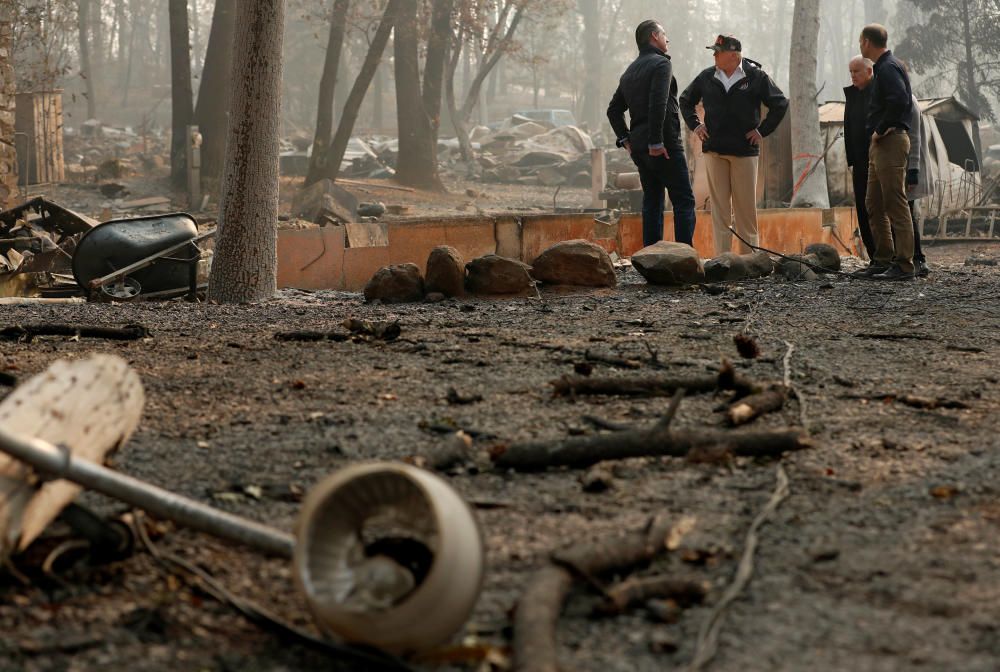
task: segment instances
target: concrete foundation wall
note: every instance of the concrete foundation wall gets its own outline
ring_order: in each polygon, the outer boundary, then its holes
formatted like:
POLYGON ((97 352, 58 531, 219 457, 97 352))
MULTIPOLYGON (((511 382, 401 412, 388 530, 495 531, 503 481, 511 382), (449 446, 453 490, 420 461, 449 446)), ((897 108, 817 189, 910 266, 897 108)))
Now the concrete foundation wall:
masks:
MULTIPOLYGON (((492 253, 530 263, 544 250, 557 242, 574 239, 590 240, 625 258, 642 248, 641 216, 634 214, 623 215, 616 224, 596 222, 591 214, 575 214, 480 216, 411 220, 367 225, 386 228, 386 235, 357 235, 357 228, 366 225, 354 225, 350 238, 342 225, 303 230, 280 230, 278 237, 278 287, 360 291, 378 269, 389 264, 415 263, 423 273, 429 252, 438 245, 449 245, 457 249, 467 261, 479 256, 492 253), (388 241, 383 245, 350 245, 353 239, 388 241)), ((811 243, 824 242, 832 244, 844 254, 857 254, 857 249, 846 250, 844 246, 853 247, 853 233, 856 226, 855 212, 851 207, 830 210, 804 209, 761 210, 758 215, 761 246, 786 254, 798 253, 811 243)), ((699 211, 694 245, 704 259, 714 256, 714 243, 710 213, 699 211)), ((668 212, 665 223, 665 240, 672 240, 672 216, 668 212)))

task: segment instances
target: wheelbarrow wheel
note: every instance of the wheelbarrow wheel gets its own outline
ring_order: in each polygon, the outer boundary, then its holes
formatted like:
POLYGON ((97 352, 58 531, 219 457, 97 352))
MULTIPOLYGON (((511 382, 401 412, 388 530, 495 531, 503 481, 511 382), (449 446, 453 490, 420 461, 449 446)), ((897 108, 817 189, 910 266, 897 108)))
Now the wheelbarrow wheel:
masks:
POLYGON ((97 299, 103 302, 112 302, 110 301, 124 302, 134 300, 141 292, 141 285, 133 278, 126 277, 118 281, 101 286, 97 292, 97 299))

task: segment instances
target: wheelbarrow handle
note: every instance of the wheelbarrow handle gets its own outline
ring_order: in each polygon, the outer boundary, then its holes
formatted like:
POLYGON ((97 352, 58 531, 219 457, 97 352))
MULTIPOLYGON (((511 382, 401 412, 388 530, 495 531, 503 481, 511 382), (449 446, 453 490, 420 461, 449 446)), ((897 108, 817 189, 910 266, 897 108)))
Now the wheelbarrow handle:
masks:
POLYGON ((50 476, 68 480, 141 509, 159 518, 171 520, 181 525, 254 548, 267 554, 292 558, 295 541, 292 535, 254 521, 225 512, 83 459, 73 459, 69 451, 39 439, 21 436, 0 428, 0 450, 50 476))

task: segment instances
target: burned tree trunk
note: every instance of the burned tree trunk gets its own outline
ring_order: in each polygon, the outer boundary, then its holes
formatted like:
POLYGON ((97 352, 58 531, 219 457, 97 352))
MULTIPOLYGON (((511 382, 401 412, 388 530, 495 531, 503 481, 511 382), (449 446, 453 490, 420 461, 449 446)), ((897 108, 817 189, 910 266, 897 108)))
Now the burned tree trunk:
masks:
POLYGON ((15 98, 15 79, 11 57, 13 14, 13 7, 6 3, 0 6, 0 209, 11 206, 17 191, 17 160, 15 146, 14 104, 15 98))
POLYGON ((436 155, 436 135, 432 129, 431 121, 425 108, 421 85, 419 61, 419 27, 417 21, 418 0, 402 0, 400 15, 396 23, 394 45, 395 79, 399 136, 399 146, 396 178, 401 184, 426 189, 443 189, 438 175, 436 155))
POLYGON ((91 10, 91 0, 78 0, 78 39, 80 55, 80 71, 85 83, 85 93, 87 100, 87 116, 89 120, 97 117, 96 106, 96 95, 91 64, 90 42, 89 35, 91 24, 90 14, 91 10))
POLYGON ((334 95, 346 28, 347 15, 350 5, 350 0, 334 0, 330 22, 330 29, 324 66, 319 86, 316 129, 308 173, 305 181, 306 187, 321 179, 333 131, 334 95))
POLYGON ((321 177, 335 180, 363 102, 380 62, 392 32, 396 17, 400 7, 400 0, 389 0, 367 53, 363 64, 345 104, 337 130, 329 150, 328 155, 321 177))
POLYGON ((169 8, 170 28, 172 112, 171 163, 171 177, 175 186, 182 187, 186 184, 186 128, 191 124, 193 115, 193 94, 191 80, 191 67, 188 14, 186 0, 170 0, 169 8))
POLYGON ((578 0, 578 10, 582 16, 584 29, 583 40, 586 46, 583 50, 583 57, 587 75, 584 80, 582 119, 593 132, 600 127, 602 114, 601 101, 604 94, 601 85, 601 75, 603 55, 598 47, 600 42, 601 6, 600 0, 578 0))
POLYGON ((285 0, 242 0, 237 8, 232 77, 233 84, 232 109, 226 148, 225 170, 222 184, 218 235, 209 287, 209 298, 222 303, 243 303, 270 298, 276 290, 276 227, 278 210, 279 138, 284 10, 285 0))
POLYGON ((201 149, 202 173, 205 177, 218 178, 222 171, 232 92, 232 69, 234 24, 236 12, 236 0, 217 0, 213 16, 195 114, 195 121, 204 139, 201 149))
POLYGON ((829 199, 825 166, 823 141, 821 136, 816 98, 817 55, 819 32, 819 0, 795 0, 793 20, 789 77, 794 189, 791 203, 793 207, 829 208, 829 199))

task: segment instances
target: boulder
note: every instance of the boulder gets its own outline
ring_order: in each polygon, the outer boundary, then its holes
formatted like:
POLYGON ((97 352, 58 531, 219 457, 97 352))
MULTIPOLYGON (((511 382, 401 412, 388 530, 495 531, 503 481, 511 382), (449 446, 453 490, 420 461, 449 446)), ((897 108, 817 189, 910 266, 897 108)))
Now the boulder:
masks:
POLYGON ((824 243, 815 243, 805 247, 805 254, 810 255, 814 255, 818 258, 820 266, 827 271, 836 272, 841 269, 841 259, 839 254, 834 246, 824 243))
POLYGON ((748 278, 754 279, 769 276, 774 272, 775 267, 774 262, 766 252, 757 252, 752 254, 740 255, 747 267, 748 278))
POLYGON ((748 278, 747 261, 740 255, 728 251, 704 263, 705 279, 709 282, 734 281, 748 278))
POLYGON ((614 267, 606 250, 597 244, 581 239, 558 242, 544 251, 534 260, 532 274, 535 279, 547 284, 560 285, 571 285, 593 287, 614 287, 617 283, 614 267))
POLYGON ((428 293, 440 293, 448 297, 456 297, 464 295, 465 273, 465 263, 461 255, 455 248, 448 246, 440 246, 433 249, 428 258, 426 266, 425 286, 428 293))
POLYGON ((696 250, 688 244, 665 241, 661 241, 642 249, 631 256, 632 266, 651 284, 674 285, 694 284, 705 281, 705 272, 700 258, 696 250))
POLYGON ((467 273, 466 287, 470 292, 478 294, 519 294, 530 290, 533 284, 530 272, 533 268, 517 260, 490 254, 475 259, 466 265, 467 273))
POLYGON ((364 288, 364 294, 366 301, 380 300, 384 303, 395 303, 418 302, 424 300, 424 285, 419 269, 414 263, 388 266, 378 270, 364 288))
POLYGON ((789 280, 814 280, 818 278, 817 274, 811 268, 812 265, 819 265, 819 260, 817 256, 811 255, 793 255, 779 262, 779 271, 782 276, 789 280))

